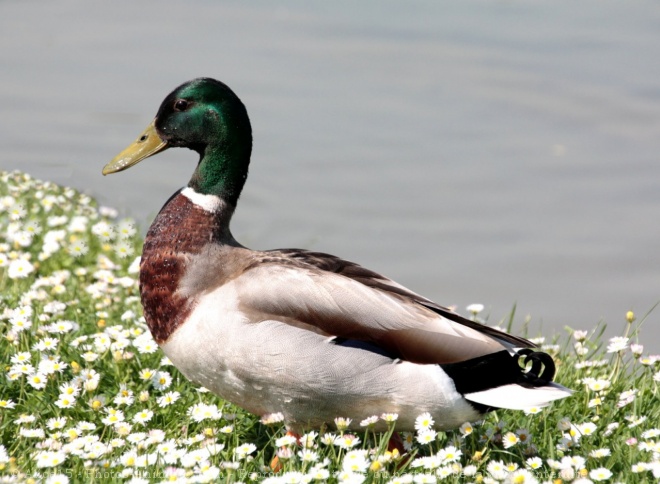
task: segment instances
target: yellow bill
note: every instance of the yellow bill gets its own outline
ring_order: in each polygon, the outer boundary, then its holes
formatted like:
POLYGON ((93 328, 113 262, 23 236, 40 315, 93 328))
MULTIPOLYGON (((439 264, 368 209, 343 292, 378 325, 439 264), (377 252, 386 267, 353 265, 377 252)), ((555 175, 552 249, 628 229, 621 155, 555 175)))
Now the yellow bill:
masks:
POLYGON ((155 119, 148 126, 138 138, 138 139, 125 149, 105 166, 102 171, 103 175, 114 173, 127 169, 141 161, 168 148, 167 142, 160 137, 157 132, 155 126, 155 119))

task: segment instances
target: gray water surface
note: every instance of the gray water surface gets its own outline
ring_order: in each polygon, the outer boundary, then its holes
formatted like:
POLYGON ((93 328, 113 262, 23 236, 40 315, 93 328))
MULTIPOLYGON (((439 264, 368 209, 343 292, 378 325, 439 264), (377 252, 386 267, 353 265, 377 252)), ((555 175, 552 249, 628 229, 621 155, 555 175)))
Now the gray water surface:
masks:
MULTIPOLYGON (((589 330, 603 319, 618 333, 630 308, 642 314, 660 299, 660 7, 657 2, 624 3, 615 1, 495 2, 268 2, 82 1, 0 1, 0 168, 25 170, 36 177, 79 188, 147 225, 171 193, 186 183, 197 161, 194 152, 172 149, 123 173, 103 178, 100 169, 150 122, 164 96, 179 84, 196 76, 213 76, 229 84, 248 106, 255 138, 250 176, 233 222, 235 238, 253 248, 301 247, 334 253, 382 273, 444 305, 485 304, 491 321, 500 320, 518 303, 517 323, 530 314, 532 325, 547 334, 566 325, 589 330)), ((648 319, 641 342, 654 351, 660 351, 660 309, 648 319)))

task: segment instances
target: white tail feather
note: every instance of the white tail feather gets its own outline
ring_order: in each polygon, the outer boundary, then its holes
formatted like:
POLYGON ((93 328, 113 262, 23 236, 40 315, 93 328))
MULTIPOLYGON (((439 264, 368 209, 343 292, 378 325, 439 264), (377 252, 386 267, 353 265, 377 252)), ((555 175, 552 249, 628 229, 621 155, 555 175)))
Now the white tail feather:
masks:
POLYGON ((540 387, 528 388, 515 384, 510 384, 478 392, 465 394, 464 398, 470 401, 492 407, 501 408, 522 410, 532 407, 545 407, 552 401, 570 396, 574 392, 567 388, 555 383, 549 383, 548 385, 540 387))

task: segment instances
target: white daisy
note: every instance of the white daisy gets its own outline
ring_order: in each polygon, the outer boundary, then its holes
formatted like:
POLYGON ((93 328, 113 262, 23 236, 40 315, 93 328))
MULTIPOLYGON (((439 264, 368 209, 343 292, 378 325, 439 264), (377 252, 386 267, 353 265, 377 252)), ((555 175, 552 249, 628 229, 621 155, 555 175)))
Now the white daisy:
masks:
POLYGON ((415 429, 418 431, 429 429, 434 425, 434 421, 429 412, 425 412, 420 415, 416 418, 415 425, 415 429))
POLYGON ((176 391, 171 391, 157 398, 157 402, 160 407, 165 407, 174 403, 180 398, 180 393, 176 391))
POLYGON ((257 449, 256 445, 255 445, 251 443, 246 443, 240 445, 234 449, 234 452, 239 459, 243 458, 252 453, 257 449))
POLYGON ((437 434, 437 432, 429 428, 421 430, 417 434, 416 439, 420 444, 425 445, 435 441, 437 434))
POLYGON ((134 416, 132 420, 133 422, 143 424, 149 421, 150 421, 153 416, 153 411, 146 409, 139 412, 135 415, 134 416))
POLYGON ((597 481, 603 481, 608 479, 612 476, 612 472, 609 469, 601 467, 593 470, 589 472, 589 476, 592 480, 597 481))
POLYGON ((25 278, 34 271, 34 266, 28 261, 24 259, 16 259, 11 262, 7 272, 7 276, 11 279, 25 278))

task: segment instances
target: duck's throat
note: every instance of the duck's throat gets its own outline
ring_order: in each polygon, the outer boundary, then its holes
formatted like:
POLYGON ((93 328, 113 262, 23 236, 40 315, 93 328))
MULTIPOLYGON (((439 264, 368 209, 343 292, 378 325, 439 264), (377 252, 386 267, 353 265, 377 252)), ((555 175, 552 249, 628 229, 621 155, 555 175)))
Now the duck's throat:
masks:
POLYGON ((236 139, 224 142, 221 146, 209 145, 200 150, 200 161, 189 183, 189 187, 193 188, 197 193, 217 196, 231 205, 236 206, 238 200, 247 178, 251 149, 251 138, 244 140, 248 146, 241 145, 236 139))
POLYGON ((145 319, 154 339, 159 343, 165 342, 169 337, 186 319, 194 307, 194 298, 181 295, 178 290, 190 262, 209 243, 236 244, 229 231, 229 221, 234 208, 216 196, 200 194, 187 187, 173 196, 161 210, 148 231, 144 245, 140 269, 140 289, 145 319))

